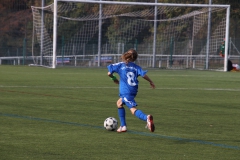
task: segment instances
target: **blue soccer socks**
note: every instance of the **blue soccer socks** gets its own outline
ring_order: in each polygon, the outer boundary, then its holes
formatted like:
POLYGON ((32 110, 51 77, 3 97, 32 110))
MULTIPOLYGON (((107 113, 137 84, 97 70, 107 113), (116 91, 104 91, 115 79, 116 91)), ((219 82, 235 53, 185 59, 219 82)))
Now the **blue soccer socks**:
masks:
POLYGON ((122 126, 126 126, 125 112, 125 108, 123 107, 119 108, 118 109, 118 113, 120 120, 121 127, 122 126))
POLYGON ((136 110, 134 114, 135 116, 144 121, 147 121, 147 115, 145 114, 140 110, 136 110))

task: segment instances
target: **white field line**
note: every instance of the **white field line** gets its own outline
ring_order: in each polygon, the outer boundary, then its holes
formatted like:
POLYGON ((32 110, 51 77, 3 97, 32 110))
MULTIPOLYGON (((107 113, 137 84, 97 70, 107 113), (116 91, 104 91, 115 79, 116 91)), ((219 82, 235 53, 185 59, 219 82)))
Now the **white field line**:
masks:
MULTIPOLYGON (((62 86, 8 86, 0 85, 0 88, 44 88, 61 89, 115 89, 119 87, 100 87, 82 86, 68 87, 67 85, 66 87, 62 86)), ((240 92, 240 88, 235 89, 227 88, 171 88, 165 87, 167 88, 162 87, 164 88, 156 88, 154 89, 161 90, 200 90, 217 91, 233 91, 240 92)), ((148 88, 142 88, 141 86, 141 89, 151 89, 150 87, 148 88)))

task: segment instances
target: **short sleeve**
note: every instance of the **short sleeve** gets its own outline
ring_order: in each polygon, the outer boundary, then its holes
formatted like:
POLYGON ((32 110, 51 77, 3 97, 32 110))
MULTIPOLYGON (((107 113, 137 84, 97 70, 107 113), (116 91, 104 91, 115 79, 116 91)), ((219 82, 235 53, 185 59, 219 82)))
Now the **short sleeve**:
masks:
POLYGON ((120 65, 120 63, 113 63, 115 64, 111 64, 107 66, 108 70, 111 74, 115 72, 119 73, 118 72, 118 69, 120 65))
POLYGON ((142 77, 146 75, 148 71, 146 70, 145 72, 140 66, 138 69, 138 75, 142 77))

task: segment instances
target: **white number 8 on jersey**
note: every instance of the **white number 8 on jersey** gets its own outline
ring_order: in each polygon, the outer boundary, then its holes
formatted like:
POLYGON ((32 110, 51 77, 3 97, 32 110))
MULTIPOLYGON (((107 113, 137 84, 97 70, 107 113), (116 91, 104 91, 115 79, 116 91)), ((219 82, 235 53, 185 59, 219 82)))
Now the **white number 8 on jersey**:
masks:
POLYGON ((129 72, 126 74, 128 78, 127 81, 130 86, 135 86, 136 84, 134 81, 135 74, 133 72, 129 72))

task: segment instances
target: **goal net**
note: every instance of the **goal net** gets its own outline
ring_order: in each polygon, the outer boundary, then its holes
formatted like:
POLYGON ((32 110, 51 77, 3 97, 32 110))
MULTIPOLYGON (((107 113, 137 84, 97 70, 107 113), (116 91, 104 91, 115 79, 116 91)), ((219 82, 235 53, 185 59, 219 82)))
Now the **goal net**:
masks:
POLYGON ((108 1, 98 1, 98 3, 93 3, 93 1, 75 2, 66 2, 57 2, 57 13, 56 52, 53 54, 54 24, 54 16, 53 12, 54 8, 54 4, 44 7, 36 7, 32 6, 33 18, 33 50, 32 52, 35 65, 51 66, 105 66, 109 64, 121 61, 120 56, 121 54, 131 48, 136 49, 139 55, 136 63, 144 67, 154 67, 174 69, 202 69, 223 70, 225 59, 219 56, 219 48, 226 35, 226 7, 217 6, 211 7, 211 11, 208 7, 185 6, 151 5, 138 2, 131 3, 127 2, 120 4, 108 1), (210 11, 211 18, 209 18, 209 9, 210 11))

